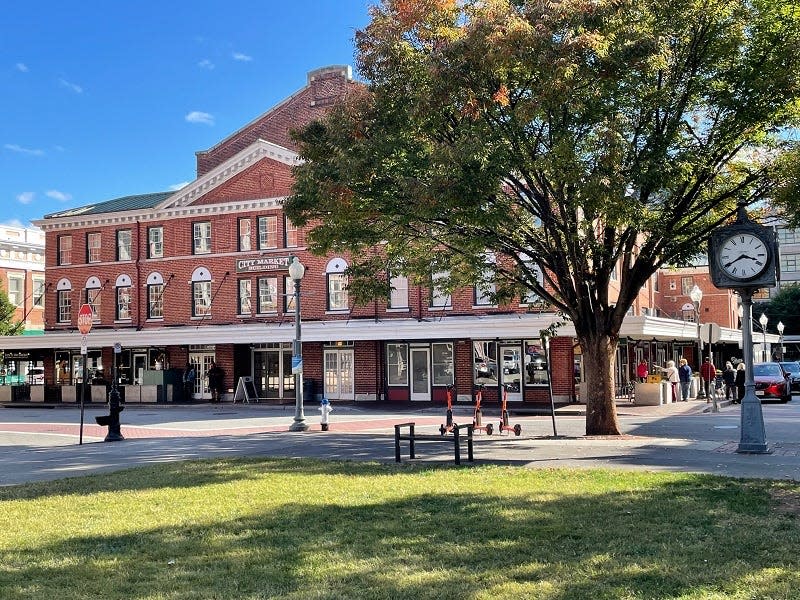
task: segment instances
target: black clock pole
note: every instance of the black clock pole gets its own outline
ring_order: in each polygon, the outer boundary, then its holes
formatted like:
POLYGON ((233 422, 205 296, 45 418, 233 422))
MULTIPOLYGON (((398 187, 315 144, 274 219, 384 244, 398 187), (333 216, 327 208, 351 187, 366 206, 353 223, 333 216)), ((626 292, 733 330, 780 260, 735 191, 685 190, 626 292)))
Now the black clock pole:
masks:
POLYGON ((753 347, 751 321, 752 311, 752 288, 743 288, 739 290, 741 296, 743 312, 742 318, 743 354, 745 365, 745 396, 741 400, 741 414, 740 441, 736 453, 746 453, 755 454, 771 452, 766 443, 766 436, 761 403, 760 399, 755 395, 755 386, 753 374, 753 347))

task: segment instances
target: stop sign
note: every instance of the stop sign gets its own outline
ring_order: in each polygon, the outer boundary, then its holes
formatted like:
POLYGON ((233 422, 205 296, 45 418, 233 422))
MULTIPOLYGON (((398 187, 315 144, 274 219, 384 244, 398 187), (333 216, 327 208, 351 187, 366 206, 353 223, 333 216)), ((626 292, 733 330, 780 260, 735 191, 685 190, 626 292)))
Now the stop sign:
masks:
POLYGON ((91 330, 93 322, 93 312, 89 304, 83 304, 79 310, 77 320, 79 332, 83 335, 87 335, 91 330))

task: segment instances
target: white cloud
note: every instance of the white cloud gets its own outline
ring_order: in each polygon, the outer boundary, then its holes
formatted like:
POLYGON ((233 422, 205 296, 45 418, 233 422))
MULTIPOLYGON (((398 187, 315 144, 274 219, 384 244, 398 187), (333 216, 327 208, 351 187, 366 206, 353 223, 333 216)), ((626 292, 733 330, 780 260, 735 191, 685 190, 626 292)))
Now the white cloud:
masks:
POLYGON ((29 69, 25 63, 18 62, 15 66, 17 70, 24 73, 29 71, 29 69))
POLYGON ((76 84, 68 81, 60 77, 59 83, 64 87, 78 94, 83 93, 83 88, 76 84))
POLYGON ((28 224, 28 225, 23 224, 20 220, 16 219, 11 219, 0 223, 1 225, 18 228, 32 228, 32 225, 28 224))
POLYGON ((197 111, 190 111, 185 117, 185 121, 192 123, 198 123, 210 125, 214 125, 214 119, 213 115, 205 112, 197 111))
POLYGON ((245 62, 249 62, 253 60, 251 56, 239 52, 235 52, 233 53, 232 54, 232 58, 237 61, 245 62))
POLYGON ((68 201, 72 199, 72 195, 67 193, 62 192, 57 190, 49 190, 44 194, 48 197, 59 201, 64 202, 68 201))
POLYGON ((30 155, 35 156, 42 156, 46 153, 40 149, 32 149, 23 147, 16 144, 5 144, 4 148, 8 150, 22 154, 30 155))
POLYGON ((212 70, 216 67, 215 66, 213 62, 208 59, 203 59, 203 60, 197 63, 197 66, 203 69, 212 70))
POLYGON ((167 188, 171 191, 176 191, 181 189, 190 183, 191 182, 185 181, 183 182, 171 185, 167 188))
POLYGON ((35 198, 36 194, 33 192, 21 192, 16 198, 19 203, 26 205, 32 202, 35 198))

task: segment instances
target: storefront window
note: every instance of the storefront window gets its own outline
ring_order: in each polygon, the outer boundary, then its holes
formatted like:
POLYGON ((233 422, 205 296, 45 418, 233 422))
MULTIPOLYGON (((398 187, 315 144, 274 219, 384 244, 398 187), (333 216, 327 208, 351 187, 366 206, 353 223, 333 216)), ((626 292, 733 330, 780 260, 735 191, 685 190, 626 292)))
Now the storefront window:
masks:
POLYGON ((408 348, 406 344, 387 344, 387 369, 388 385, 393 386, 403 386, 408 385, 408 348))
POLYGON ((452 343, 432 343, 432 350, 433 376, 433 385, 440 386, 453 385, 454 381, 453 347, 452 343))
POLYGON ((549 378, 549 374, 546 354, 540 340, 525 340, 525 355, 524 359, 525 369, 525 379, 526 385, 544 385, 548 384, 549 378))
POLYGON ((480 384, 496 384, 498 375, 497 356, 497 346, 495 342, 473 341, 474 351, 474 382, 480 384))

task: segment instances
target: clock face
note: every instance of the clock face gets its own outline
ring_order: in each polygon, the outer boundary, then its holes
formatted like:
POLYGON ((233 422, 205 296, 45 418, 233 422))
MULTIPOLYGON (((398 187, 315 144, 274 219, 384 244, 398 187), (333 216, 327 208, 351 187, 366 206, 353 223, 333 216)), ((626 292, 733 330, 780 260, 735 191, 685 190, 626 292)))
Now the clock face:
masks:
POLYGON ((723 272, 732 278, 744 280, 752 279, 760 274, 767 268, 769 261, 769 250, 763 241, 755 235, 747 233, 737 233, 723 239, 718 255, 718 263, 723 272))

